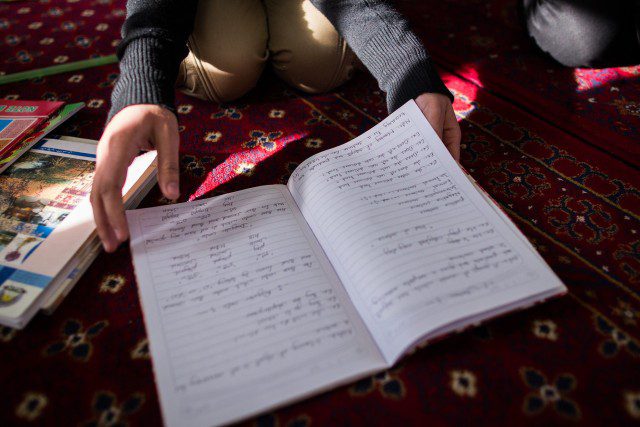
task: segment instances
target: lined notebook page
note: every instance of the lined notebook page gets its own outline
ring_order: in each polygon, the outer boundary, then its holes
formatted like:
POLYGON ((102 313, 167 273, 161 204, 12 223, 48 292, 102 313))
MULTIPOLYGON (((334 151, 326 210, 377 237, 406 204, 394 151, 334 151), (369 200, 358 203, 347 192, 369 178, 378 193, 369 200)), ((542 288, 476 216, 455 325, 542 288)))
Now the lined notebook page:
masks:
POLYGON ((459 320, 468 318, 476 321, 513 307, 513 302, 539 298, 557 293, 563 289, 561 282, 541 260, 501 218, 473 187, 459 168, 412 100, 368 132, 346 144, 319 154, 302 163, 293 173, 288 185, 293 196, 328 256, 359 311, 389 362, 395 361, 406 348, 420 338, 447 325, 461 326, 459 320))
POLYGON ((229 422, 381 368, 384 361, 311 233, 285 186, 264 186, 206 200, 127 212, 132 239, 131 245, 165 422, 169 425, 209 425, 229 422))

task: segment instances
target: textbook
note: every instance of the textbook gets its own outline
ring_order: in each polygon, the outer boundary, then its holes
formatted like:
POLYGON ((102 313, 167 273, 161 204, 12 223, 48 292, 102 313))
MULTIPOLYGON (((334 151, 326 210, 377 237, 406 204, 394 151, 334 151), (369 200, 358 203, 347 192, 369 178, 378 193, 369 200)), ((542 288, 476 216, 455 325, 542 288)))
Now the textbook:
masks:
POLYGON ((164 420, 168 426, 207 426, 234 422, 387 369, 418 346, 489 319, 566 293, 566 288, 508 217, 468 178, 449 153, 412 100, 364 134, 343 145, 312 156, 297 167, 286 185, 261 186, 193 202, 127 211, 133 259, 164 420))
MULTIPOLYGON (((98 239, 89 198, 94 170, 97 141, 68 137, 64 139, 43 139, 4 172, 0 176, 0 324, 16 328, 23 328, 40 309, 50 312, 54 310, 98 253, 98 239)), ((150 152, 136 158, 130 167, 123 192, 125 206, 133 207, 155 182, 155 152, 150 152)))
MULTIPOLYGON (((70 273, 65 277, 60 277, 58 282, 47 299, 42 305, 41 310, 46 314, 52 314, 72 289, 88 268, 102 251, 102 245, 95 229, 90 237, 72 259, 67 269, 70 273)), ((128 170, 128 178, 123 189, 123 202, 125 209, 131 209, 137 207, 156 183, 157 171, 157 166, 155 161, 156 153, 152 152, 143 155, 135 160, 128 170)), ((96 145, 97 141, 65 136, 58 138, 66 141, 84 142, 96 145)))
POLYGON ((13 150, 22 140, 28 136, 50 116, 63 106, 64 102, 10 100, 0 100, 0 158, 4 158, 7 153, 13 150))
POLYGON ((35 144, 54 130, 85 106, 83 102, 65 105, 61 107, 44 121, 25 137, 16 141, 0 155, 0 173, 5 170, 22 155, 30 149, 35 144))

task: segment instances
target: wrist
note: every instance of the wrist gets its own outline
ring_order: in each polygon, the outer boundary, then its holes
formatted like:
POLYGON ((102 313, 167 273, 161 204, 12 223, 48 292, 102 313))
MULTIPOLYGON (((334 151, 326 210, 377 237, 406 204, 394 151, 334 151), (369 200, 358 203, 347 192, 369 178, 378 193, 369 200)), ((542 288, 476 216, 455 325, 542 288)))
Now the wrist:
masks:
POLYGON ((122 54, 120 65, 120 75, 114 87, 111 98, 111 107, 107 121, 108 122, 119 112, 130 105, 145 104, 159 105, 175 113, 174 103, 175 99, 174 83, 177 75, 180 58, 175 48, 169 42, 149 37, 136 39, 128 43, 122 54))

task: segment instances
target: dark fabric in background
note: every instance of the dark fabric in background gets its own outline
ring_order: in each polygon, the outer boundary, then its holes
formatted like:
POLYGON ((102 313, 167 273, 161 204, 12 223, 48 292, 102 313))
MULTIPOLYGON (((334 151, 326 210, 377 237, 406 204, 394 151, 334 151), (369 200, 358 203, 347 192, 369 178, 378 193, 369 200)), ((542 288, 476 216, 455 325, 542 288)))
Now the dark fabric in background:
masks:
POLYGON ((640 64, 640 2, 636 0, 522 0, 522 9, 528 32, 541 49, 563 65, 571 67, 609 67, 640 64))

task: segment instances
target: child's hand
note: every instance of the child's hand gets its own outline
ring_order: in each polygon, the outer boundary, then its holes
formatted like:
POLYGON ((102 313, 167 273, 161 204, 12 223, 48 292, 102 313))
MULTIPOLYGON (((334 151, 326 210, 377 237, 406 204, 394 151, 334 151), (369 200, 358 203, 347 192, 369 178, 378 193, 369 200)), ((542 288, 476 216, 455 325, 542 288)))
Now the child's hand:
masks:
POLYGON ((128 239, 128 231, 122 199, 122 190, 126 177, 128 167, 141 150, 158 150, 158 180, 162 193, 169 199, 179 198, 179 165, 178 158, 179 138, 177 120, 173 113, 159 105, 133 105, 125 108, 116 114, 108 124, 102 136, 97 149, 96 169, 90 198, 98 233, 107 252, 113 252, 119 244, 128 239))
POLYGON ((448 150, 456 161, 459 162, 460 154, 461 131, 457 121, 455 115, 451 102, 445 95, 433 93, 423 93, 415 99, 418 106, 448 150))

